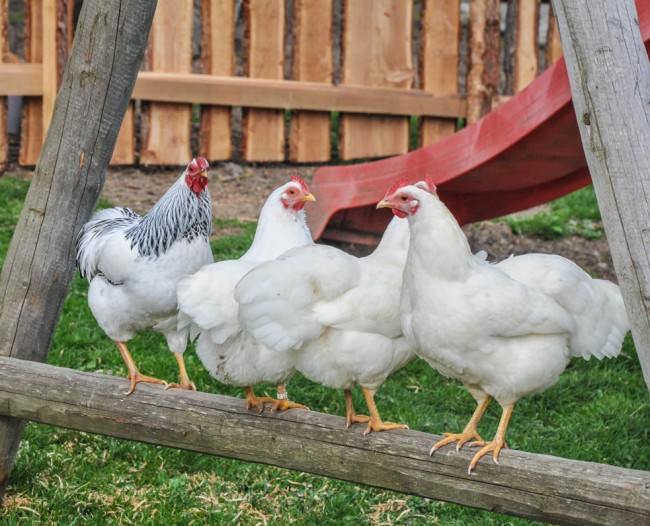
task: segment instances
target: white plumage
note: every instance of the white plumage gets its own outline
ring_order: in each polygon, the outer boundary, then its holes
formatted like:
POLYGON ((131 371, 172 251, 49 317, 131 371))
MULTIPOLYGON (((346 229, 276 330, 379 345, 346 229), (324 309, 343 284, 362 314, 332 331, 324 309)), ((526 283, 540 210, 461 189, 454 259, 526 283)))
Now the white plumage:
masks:
POLYGON ((514 257, 494 266, 472 257, 466 237, 449 211, 438 198, 413 186, 396 185, 378 206, 391 208, 403 217, 407 215, 411 230, 411 247, 405 268, 401 304, 402 325, 405 333, 423 359, 443 374, 461 381, 476 399, 478 407, 463 433, 448 435, 431 450, 455 441, 458 448, 471 439, 478 440, 473 445, 483 445, 470 464, 470 472, 481 457, 492 450, 495 461, 505 442, 505 432, 515 402, 524 396, 544 390, 556 382, 572 356, 595 357, 617 356, 629 326, 618 286, 606 281, 593 279, 571 262, 559 256, 536 254, 514 257), (503 415, 493 442, 484 442, 478 434, 477 425, 491 398, 495 398, 503 407, 503 415))
POLYGON ((184 173, 144 217, 128 209, 119 207, 99 211, 84 225, 77 238, 77 262, 81 275, 89 280, 88 304, 99 325, 117 345, 129 369, 130 393, 138 382, 165 383, 161 380, 140 375, 125 345, 140 329, 151 328, 162 333, 178 362, 181 375, 181 384, 169 384, 169 387, 194 388, 186 373, 182 357, 187 344, 187 331, 177 331, 177 312, 176 285, 181 277, 193 272, 213 260, 209 240, 212 225, 210 196, 207 187, 208 162, 202 158, 196 158, 190 163, 184 173))
POLYGON ((280 356, 292 356, 297 369, 310 379, 332 388, 345 389, 348 426, 353 422, 368 422, 367 431, 400 428, 405 426, 381 421, 374 402, 374 393, 390 374, 406 364, 415 353, 402 334, 399 319, 399 292, 408 246, 408 224, 393 219, 387 229, 377 249, 367 257, 357 258, 330 246, 315 245, 294 249, 248 273, 237 285, 235 297, 239 305, 239 315, 249 333, 258 341, 276 350, 280 356), (355 414, 350 391, 355 384, 362 386, 370 411, 370 417, 355 414))
POLYGON ((238 317, 238 305, 234 298, 235 286, 246 273, 263 262, 275 258, 290 248, 314 243, 305 221, 304 202, 314 199, 307 186, 301 178, 294 176, 292 180, 271 193, 261 211, 255 236, 251 247, 239 260, 218 262, 207 266, 180 281, 177 288, 179 307, 178 327, 182 330, 190 329, 192 339, 198 336, 196 343, 197 354, 211 375, 223 383, 246 388, 247 407, 262 410, 264 401, 274 403, 274 409, 284 410, 294 407, 304 407, 287 400, 285 384, 295 372, 292 357, 277 353, 252 341, 242 329, 238 317), (278 384, 278 400, 255 397, 251 386, 263 382, 272 382, 278 384))

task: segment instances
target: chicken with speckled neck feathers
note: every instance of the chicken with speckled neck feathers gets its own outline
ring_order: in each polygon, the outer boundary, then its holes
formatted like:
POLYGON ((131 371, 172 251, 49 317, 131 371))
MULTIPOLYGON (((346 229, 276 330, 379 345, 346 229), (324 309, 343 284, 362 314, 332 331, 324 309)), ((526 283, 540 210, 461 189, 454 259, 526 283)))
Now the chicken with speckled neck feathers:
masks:
POLYGON ((470 473, 485 454, 492 453, 495 463, 505 443, 506 431, 515 403, 524 396, 545 390, 556 382, 572 356, 604 358, 618 355, 629 326, 619 287, 611 282, 592 278, 569 260, 556 255, 530 254, 511 258, 493 265, 472 256, 467 239, 454 217, 438 197, 404 181, 397 181, 377 207, 390 207, 397 216, 408 219, 411 237, 400 302, 402 329, 420 357, 445 376, 461 381, 477 402, 477 409, 462 433, 446 433, 444 438, 433 446, 431 453, 447 444, 456 442, 457 450, 472 439, 470 446, 481 447, 469 464, 470 473), (483 441, 478 432, 478 424, 492 397, 502 406, 502 416, 493 441, 483 441))
POLYGON ((131 394, 139 382, 163 384, 168 388, 196 389, 187 374, 183 357, 189 330, 177 330, 177 307, 176 286, 181 277, 195 272, 204 265, 213 261, 209 238, 212 229, 211 200, 207 187, 209 165, 205 158, 197 157, 191 161, 179 179, 143 217, 127 208, 116 207, 99 211, 83 226, 76 240, 77 265, 82 277, 89 279, 88 304, 101 328, 116 344, 127 366, 130 385, 127 394, 131 394), (140 373, 131 356, 126 344, 137 331, 150 328, 163 334, 177 361, 180 373, 180 383, 169 383, 140 373))

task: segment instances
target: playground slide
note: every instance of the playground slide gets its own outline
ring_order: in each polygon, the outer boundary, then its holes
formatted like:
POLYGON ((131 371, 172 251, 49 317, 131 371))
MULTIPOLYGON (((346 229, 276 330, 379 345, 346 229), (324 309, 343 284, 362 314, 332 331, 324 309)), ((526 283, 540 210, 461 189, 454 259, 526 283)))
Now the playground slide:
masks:
MULTIPOLYGON (((446 139, 403 155, 363 164, 321 167, 315 174, 311 187, 318 200, 307 214, 314 239, 324 237, 343 241, 372 242, 383 230, 392 216, 388 210, 375 210, 375 205, 397 178, 402 176, 416 182, 429 173, 438 187, 439 195, 461 224, 498 217, 544 203, 579 189, 591 182, 576 121, 565 63, 562 58, 549 68, 527 87, 491 113, 446 139)), ((640 27, 646 46, 650 45, 650 0, 637 0, 640 27)))

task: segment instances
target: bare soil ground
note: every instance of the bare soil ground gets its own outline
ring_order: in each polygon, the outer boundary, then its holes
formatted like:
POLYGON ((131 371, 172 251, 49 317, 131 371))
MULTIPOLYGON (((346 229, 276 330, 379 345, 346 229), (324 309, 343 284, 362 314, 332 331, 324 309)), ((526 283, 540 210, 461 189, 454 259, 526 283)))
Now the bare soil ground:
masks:
MULTIPOLYGON (((534 237, 514 234, 505 223, 483 222, 464 227, 474 251, 485 250, 490 260, 499 260, 514 254, 534 252, 555 253, 571 259, 591 274, 616 281, 607 239, 588 240, 575 236, 553 241, 546 241, 534 237)), ((309 166, 264 165, 258 166, 240 165, 233 163, 219 163, 210 168, 210 188, 213 200, 213 215, 218 218, 236 218, 246 221, 256 220, 260 209, 269 193, 278 186, 286 182, 292 173, 299 173, 309 184, 317 167, 309 166)), ((102 197, 112 203, 130 207, 140 213, 145 213, 180 175, 179 169, 140 169, 134 168, 116 169, 112 168, 107 175, 102 197)), ((368 247, 345 245, 344 249, 359 255, 368 254, 368 247)), ((216 231, 217 236, 225 232, 216 231)))

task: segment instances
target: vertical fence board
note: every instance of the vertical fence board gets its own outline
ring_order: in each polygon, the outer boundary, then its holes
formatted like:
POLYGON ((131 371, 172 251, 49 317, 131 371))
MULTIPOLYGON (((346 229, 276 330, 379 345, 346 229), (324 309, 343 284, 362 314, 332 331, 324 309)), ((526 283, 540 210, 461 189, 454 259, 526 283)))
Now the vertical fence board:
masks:
POLYGON ((514 85, 514 91, 517 92, 529 85, 536 78, 538 71, 538 36, 539 18, 540 0, 519 0, 519 8, 517 13, 516 32, 515 66, 514 85))
POLYGON ((563 54, 557 22, 555 15, 554 16, 552 5, 549 3, 549 12, 546 54, 546 67, 548 67, 561 58, 563 54))
MULTIPOLYGON (((7 97, 0 97, 0 173, 5 171, 8 158, 7 114, 8 107, 7 102, 7 97)), ((0 62, 4 62, 8 51, 8 0, 0 0, 0 62)))
MULTIPOLYGON (((423 7, 422 20, 422 42, 419 55, 421 89, 439 95, 453 95, 458 93, 458 83, 460 48, 460 0, 426 0, 423 7)), ((420 145, 425 146, 438 141, 454 133, 456 125, 456 119, 433 118, 423 118, 420 130, 420 145)))
MULTIPOLYGON (((292 76, 294 80, 318 82, 331 84, 333 80, 332 36, 333 4, 332 0, 294 0, 293 27, 293 72, 292 76)), ((292 114, 290 125, 290 160, 294 162, 325 162, 331 158, 330 112, 317 112, 297 111, 292 114)))
MULTIPOLYGON (((201 0, 201 73, 222 76, 234 76, 234 51, 235 8, 233 0, 201 0)), ((201 122, 199 134, 199 149, 202 155, 211 160, 217 160, 230 159, 232 150, 231 137, 231 108, 222 106, 210 106, 204 105, 201 109, 201 122)))
POLYGON ((468 59, 469 63, 467 79, 467 122, 471 124, 490 111, 499 85, 499 72, 500 32, 499 23, 500 17, 499 0, 475 0, 470 3, 469 20, 468 59))
MULTIPOLYGON (((187 163, 191 156, 190 140, 191 130, 191 105, 159 102, 143 102, 141 122, 142 134, 142 146, 139 159, 142 164, 181 165, 187 163)), ((151 31, 146 64, 148 70, 160 72, 192 73, 193 2, 169 0, 158 0, 157 7, 151 31)))
MULTIPOLYGON (((284 79, 285 37, 285 6, 283 0, 245 0, 244 9, 247 26, 246 53, 247 57, 245 73, 249 78, 284 79)), ((248 161, 283 161, 285 156, 285 136, 284 114, 283 110, 247 109, 244 116, 243 129, 243 158, 248 161)))
MULTIPOLYGON (((43 97, 24 97, 21 127, 21 137, 19 155, 19 164, 24 165, 35 165, 43 143, 43 97)), ((42 0, 25 0, 24 46, 25 60, 30 63, 42 63, 42 54, 43 50, 42 39, 43 34, 42 13, 42 0)))
MULTIPOLYGON (((385 87, 408 89, 412 88, 414 75, 411 45, 413 3, 399 0, 358 0, 345 2, 343 41, 342 83, 347 85, 385 87)), ((341 122, 339 146, 340 158, 344 160, 359 158, 395 155, 407 152, 409 143, 409 117, 346 115, 341 115, 341 122)))
POLYGON ((135 105, 132 100, 128 105, 120 129, 110 162, 111 165, 132 165, 136 163, 135 156, 136 143, 135 140, 135 105))

